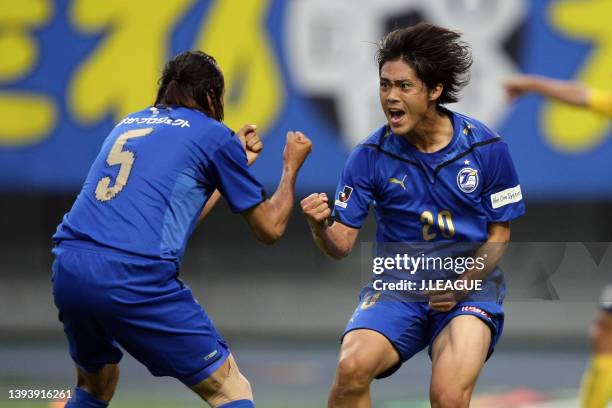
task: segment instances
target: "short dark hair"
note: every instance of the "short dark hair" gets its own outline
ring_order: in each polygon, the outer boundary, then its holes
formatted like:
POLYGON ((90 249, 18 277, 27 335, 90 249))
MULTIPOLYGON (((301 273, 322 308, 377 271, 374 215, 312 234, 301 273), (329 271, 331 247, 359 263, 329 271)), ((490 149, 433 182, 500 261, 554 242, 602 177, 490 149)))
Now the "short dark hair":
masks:
POLYGON ((222 98, 224 86, 224 78, 221 70, 213 57, 201 51, 187 51, 178 55, 166 64, 160 79, 155 105, 161 104, 168 106, 183 106, 197 109, 219 121, 223 120, 224 114, 222 98), (210 104, 207 96, 210 97, 210 104))
POLYGON ((410 27, 397 29, 387 34, 380 42, 376 57, 379 68, 379 75, 383 65, 387 62, 401 59, 414 69, 418 77, 429 89, 433 89, 438 84, 442 84, 443 90, 440 96, 437 100, 437 104, 453 103, 458 101, 459 92, 469 81, 469 69, 472 64, 471 50, 468 44, 462 41, 460 33, 431 24, 422 22, 410 27))

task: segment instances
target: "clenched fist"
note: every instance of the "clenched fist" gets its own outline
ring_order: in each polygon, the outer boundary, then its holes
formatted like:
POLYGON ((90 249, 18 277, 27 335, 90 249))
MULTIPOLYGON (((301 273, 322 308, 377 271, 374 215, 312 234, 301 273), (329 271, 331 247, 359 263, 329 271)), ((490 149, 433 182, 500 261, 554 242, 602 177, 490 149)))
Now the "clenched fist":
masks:
POLYGON ((301 208, 309 223, 312 227, 319 228, 323 228, 327 220, 331 214, 331 210, 328 203, 329 199, 325 193, 313 193, 301 201, 301 208))
POLYGON ((287 169, 293 171, 298 171, 311 151, 312 147, 312 143, 302 132, 296 131, 297 132, 289 131, 287 135, 286 143, 283 155, 284 162, 287 169))
POLYGON ((256 125, 245 124, 240 130, 239 129, 236 133, 240 140, 242 145, 245 150, 247 157, 248 165, 251 165, 257 158, 263 149, 263 144, 256 131, 256 125))

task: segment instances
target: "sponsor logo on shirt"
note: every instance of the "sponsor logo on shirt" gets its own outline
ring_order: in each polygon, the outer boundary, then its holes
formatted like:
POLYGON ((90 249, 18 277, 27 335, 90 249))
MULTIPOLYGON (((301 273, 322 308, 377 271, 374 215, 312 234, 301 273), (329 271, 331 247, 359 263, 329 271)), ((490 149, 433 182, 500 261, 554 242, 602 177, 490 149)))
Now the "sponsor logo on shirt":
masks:
POLYGON ((458 172, 457 177, 457 185, 463 192, 467 193, 471 193, 477 188, 479 181, 478 171, 476 169, 469 167, 464 167, 458 172))
POLYGON ((476 313, 481 315, 489 319, 491 318, 491 317, 488 313, 481 309, 477 307, 473 306, 464 306, 460 309, 463 311, 476 313))
POLYGON ((506 189, 499 192, 491 195, 491 200, 492 208, 495 209, 502 207, 509 204, 518 202, 522 200, 522 194, 521 189, 519 184, 517 186, 506 189))
POLYGON ((156 124, 174 126, 178 126, 182 128, 186 127, 189 128, 190 124, 188 120, 178 118, 174 119, 166 116, 162 117, 157 117, 157 113, 153 112, 150 117, 134 117, 130 116, 125 118, 115 126, 117 127, 125 124, 129 125, 130 124, 144 125, 145 124, 156 124))
POLYGON ((401 186, 402 188, 402 189, 406 190, 405 184, 404 183, 407 176, 408 175, 404 175, 404 176, 401 180, 393 177, 389 178, 389 180, 388 181, 393 184, 397 184, 401 186))
POLYGON ((345 185, 343 191, 339 192, 337 199, 335 201, 335 205, 336 205, 342 208, 346 208, 347 207, 347 203, 353 191, 353 188, 345 185))

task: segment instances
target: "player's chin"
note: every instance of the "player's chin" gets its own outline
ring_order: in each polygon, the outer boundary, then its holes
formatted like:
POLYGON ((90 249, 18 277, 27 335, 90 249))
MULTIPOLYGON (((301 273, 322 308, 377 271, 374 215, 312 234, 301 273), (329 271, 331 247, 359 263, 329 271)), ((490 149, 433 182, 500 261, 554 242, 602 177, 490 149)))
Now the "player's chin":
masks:
POLYGON ((404 135, 409 134, 413 127, 413 125, 405 114, 399 121, 393 119, 387 116, 387 121, 390 128, 393 133, 397 135, 404 135))
POLYGON ((405 123, 396 124, 391 121, 388 121, 388 123, 392 132, 397 135, 405 135, 409 133, 412 127, 409 124, 405 123))

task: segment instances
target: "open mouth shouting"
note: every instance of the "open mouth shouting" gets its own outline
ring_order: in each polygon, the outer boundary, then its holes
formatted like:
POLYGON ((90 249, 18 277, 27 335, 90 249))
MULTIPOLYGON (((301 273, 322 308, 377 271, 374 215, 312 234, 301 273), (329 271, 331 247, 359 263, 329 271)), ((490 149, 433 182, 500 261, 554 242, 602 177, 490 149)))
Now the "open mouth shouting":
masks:
POLYGON ((406 112, 402 110, 397 108, 389 108, 388 111, 388 115, 390 123, 393 126, 399 126, 403 121, 406 116, 406 112))

